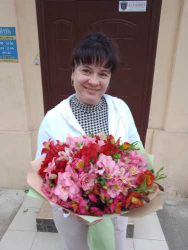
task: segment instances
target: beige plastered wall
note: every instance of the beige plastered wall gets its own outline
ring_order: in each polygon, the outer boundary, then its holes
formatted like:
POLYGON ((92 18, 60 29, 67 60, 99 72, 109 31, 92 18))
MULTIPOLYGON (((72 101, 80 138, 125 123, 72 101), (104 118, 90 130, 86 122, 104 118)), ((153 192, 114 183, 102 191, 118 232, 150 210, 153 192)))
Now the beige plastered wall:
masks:
MULTIPOLYGON (((148 128, 146 142, 146 147, 147 151, 155 155, 155 168, 164 167, 168 177, 163 183, 166 189, 165 198, 170 199, 183 199, 188 198, 188 156, 186 148, 188 144, 188 100, 187 96, 188 90, 187 78, 188 58, 188 20, 188 0, 163 0, 159 32, 159 34, 153 88, 148 128)), ((26 181, 26 175, 29 170, 29 161, 34 159, 36 148, 36 140, 38 128, 44 115, 41 74, 40 65, 35 65, 34 60, 39 52, 39 47, 37 30, 36 9, 34 0, 2 0, 0 3, 0 26, 11 27, 16 27, 17 37, 17 43, 19 59, 19 63, 0 63, 0 115, 1 119, 0 126, 0 138, 1 142, 0 147, 0 187, 19 188, 28 188, 26 181)))
POLYGON ((15 27, 16 29, 17 44, 19 63, 4 62, 0 62, 0 146, 0 187, 19 188, 23 189, 28 187, 26 180, 26 175, 30 168, 29 163, 34 157, 36 145, 36 136, 39 125, 43 116, 43 104, 41 78, 40 67, 33 64, 39 50, 35 2, 34 0, 0 0, 0 27, 15 27))

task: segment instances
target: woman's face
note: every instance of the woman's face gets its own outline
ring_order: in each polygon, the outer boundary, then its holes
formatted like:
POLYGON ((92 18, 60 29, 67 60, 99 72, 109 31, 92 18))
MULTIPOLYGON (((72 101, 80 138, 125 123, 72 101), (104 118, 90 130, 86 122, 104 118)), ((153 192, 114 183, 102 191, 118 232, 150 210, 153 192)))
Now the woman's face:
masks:
POLYGON ((111 74, 110 70, 105 68, 102 66, 90 65, 86 65, 80 64, 80 65, 76 67, 72 73, 71 79, 73 82, 77 98, 81 102, 88 105, 94 105, 98 104, 101 98, 106 91, 110 82, 111 74))

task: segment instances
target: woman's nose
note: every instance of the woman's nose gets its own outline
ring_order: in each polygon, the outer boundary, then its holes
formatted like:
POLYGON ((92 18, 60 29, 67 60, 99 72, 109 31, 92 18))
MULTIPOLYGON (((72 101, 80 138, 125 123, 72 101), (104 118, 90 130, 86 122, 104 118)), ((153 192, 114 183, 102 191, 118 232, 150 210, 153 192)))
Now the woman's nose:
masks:
POLYGON ((99 77, 96 75, 94 74, 90 76, 89 83, 93 85, 98 85, 99 83, 99 77))

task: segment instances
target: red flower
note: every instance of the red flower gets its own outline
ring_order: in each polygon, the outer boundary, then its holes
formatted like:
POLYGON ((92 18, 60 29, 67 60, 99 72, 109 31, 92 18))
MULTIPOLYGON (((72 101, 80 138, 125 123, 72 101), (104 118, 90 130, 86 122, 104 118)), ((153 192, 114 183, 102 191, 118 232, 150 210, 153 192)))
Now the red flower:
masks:
POLYGON ((52 162, 52 160, 54 156, 52 152, 49 152, 43 161, 41 165, 41 167, 38 172, 40 176, 44 179, 46 174, 46 172, 42 172, 48 167, 48 163, 52 162))
POLYGON ((110 205, 110 208, 111 212, 119 213, 120 215, 121 211, 122 202, 117 199, 114 199, 113 203, 110 205))
POLYGON ((80 151, 81 155, 84 156, 86 163, 89 163, 91 159, 92 160, 96 163, 97 161, 98 145, 96 143, 88 143, 87 145, 83 147, 80 151))
POLYGON ((130 209, 135 208, 142 207, 144 204, 142 200, 141 199, 142 197, 143 199, 142 194, 138 193, 134 191, 128 196, 128 197, 125 202, 124 204, 126 208, 130 209))
POLYGON ((93 188, 92 194, 93 193, 95 195, 101 196, 100 195, 100 185, 99 184, 95 184, 93 188))
POLYGON ((136 181, 137 184, 141 184, 139 185, 142 186, 142 184, 145 180, 146 182, 146 186, 149 187, 152 185, 155 179, 155 177, 151 171, 150 170, 146 170, 144 173, 140 174, 137 180, 136 181))
POLYGON ((112 156, 113 157, 115 153, 119 151, 119 147, 118 149, 114 144, 106 144, 100 147, 100 153, 102 153, 106 155, 112 156))
POLYGON ((50 139, 48 141, 49 142, 44 142, 43 145, 44 146, 42 150, 41 154, 53 154, 53 156, 57 155, 59 151, 64 151, 65 145, 66 144, 62 143, 58 140, 57 139, 56 144, 53 143, 55 142, 50 139))
POLYGON ((106 138, 105 143, 110 144, 117 146, 120 146, 120 137, 115 143, 115 139, 112 135, 108 135, 106 138))
POLYGON ((46 154, 50 152, 51 151, 53 151, 54 146, 54 142, 50 140, 52 139, 49 139, 48 142, 44 142, 43 145, 44 146, 42 150, 41 154, 46 154))
POLYGON ((67 163, 69 161, 65 160, 61 160, 63 161, 56 161, 56 171, 59 172, 64 173, 65 171, 65 167, 66 169, 67 163))

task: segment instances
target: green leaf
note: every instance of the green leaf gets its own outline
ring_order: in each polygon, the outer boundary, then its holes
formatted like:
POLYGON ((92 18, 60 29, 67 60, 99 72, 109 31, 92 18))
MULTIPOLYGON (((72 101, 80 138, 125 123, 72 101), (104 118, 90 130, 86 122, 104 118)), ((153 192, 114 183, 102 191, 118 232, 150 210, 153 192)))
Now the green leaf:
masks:
POLYGON ((118 153, 115 153, 113 158, 117 160, 120 159, 121 155, 117 152, 118 153))
POLYGON ((98 181, 101 185, 102 186, 104 186, 106 183, 106 179, 104 177, 100 177, 99 176, 98 181))
POLYGON ((95 163, 93 159, 91 157, 90 161, 94 166, 94 162, 95 163))
POLYGON ((155 181, 166 178, 167 176, 163 173, 160 174, 160 173, 164 168, 163 167, 161 168, 157 171, 155 178, 155 181))
POLYGON ((75 144, 78 148, 82 148, 83 147, 83 143, 82 142, 80 143, 76 142, 75 144))
POLYGON ((146 178, 142 184, 142 186, 135 188, 134 191, 136 191, 140 193, 149 193, 153 192, 153 189, 152 188, 148 188, 146 182, 146 178))

